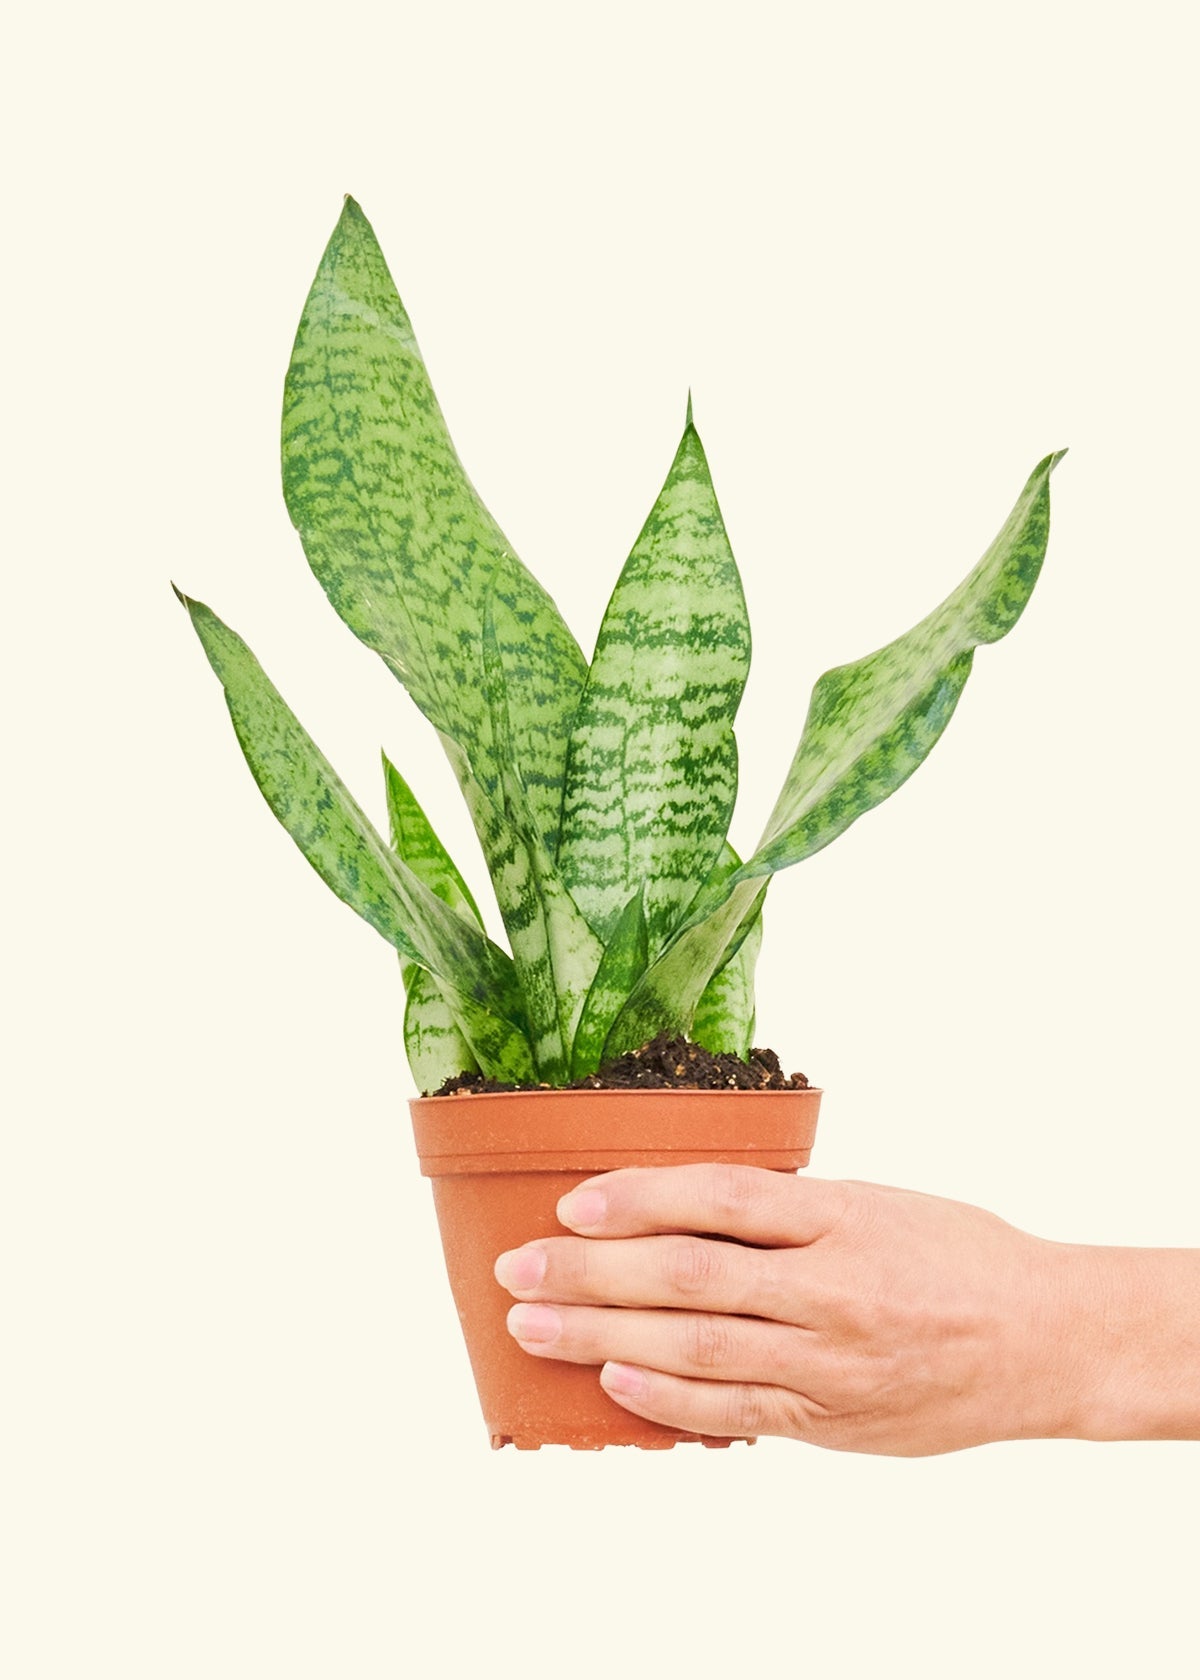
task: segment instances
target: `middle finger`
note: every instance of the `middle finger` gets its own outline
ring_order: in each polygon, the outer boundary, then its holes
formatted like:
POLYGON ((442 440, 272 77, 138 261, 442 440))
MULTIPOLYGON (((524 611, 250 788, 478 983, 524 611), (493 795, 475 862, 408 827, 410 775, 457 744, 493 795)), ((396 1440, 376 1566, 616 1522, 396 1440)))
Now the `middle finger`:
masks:
POLYGON ((602 1241, 574 1237, 548 1238, 502 1255, 496 1263, 495 1278, 519 1300, 649 1307, 688 1307, 702 1311, 788 1318, 781 1252, 688 1235, 664 1235, 602 1241))

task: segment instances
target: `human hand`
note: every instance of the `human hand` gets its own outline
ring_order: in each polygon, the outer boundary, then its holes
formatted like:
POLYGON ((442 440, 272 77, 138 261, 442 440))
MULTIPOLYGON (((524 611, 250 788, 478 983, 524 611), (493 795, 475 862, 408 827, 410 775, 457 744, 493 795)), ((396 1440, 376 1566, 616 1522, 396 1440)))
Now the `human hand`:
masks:
POLYGON ((559 1203, 559 1217, 576 1235, 540 1240, 500 1257, 495 1275, 520 1302, 509 1311, 509 1330, 531 1355, 603 1366, 599 1379, 613 1400, 640 1416, 691 1432, 724 1436, 777 1434, 839 1449, 912 1456, 943 1452, 1003 1439, 1080 1433, 1079 1405, 1088 1384, 1088 1361, 1071 1339, 1090 1251, 1033 1238, 979 1208, 932 1196, 864 1183, 795 1178, 753 1167, 705 1165, 619 1170, 588 1181, 559 1203))

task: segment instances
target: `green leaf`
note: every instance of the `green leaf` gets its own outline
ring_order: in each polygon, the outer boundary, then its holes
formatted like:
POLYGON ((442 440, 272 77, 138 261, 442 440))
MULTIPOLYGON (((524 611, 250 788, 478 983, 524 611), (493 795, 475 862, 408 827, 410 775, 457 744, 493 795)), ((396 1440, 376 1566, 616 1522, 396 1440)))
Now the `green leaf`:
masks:
POLYGON ((439 984, 430 973, 402 961, 406 998, 403 1028, 406 1053, 412 1075, 419 1093, 428 1094, 440 1088, 446 1080, 460 1073, 478 1071, 479 1064, 439 984))
POLYGON ((697 1004, 689 1034, 694 1041, 715 1054, 728 1053, 745 1059, 750 1049, 755 1019, 754 970, 761 947, 763 931, 761 905, 736 953, 711 977, 697 1004))
MULTIPOLYGON (((326 884, 408 959, 436 976, 479 1060, 487 1070, 531 1068, 521 1000, 511 959, 444 903, 387 847, 262 669, 244 641, 204 605, 178 593, 223 688, 237 737, 255 780, 274 813, 326 884)), ((498 1078, 529 1077, 511 1071, 495 1072, 498 1078)))
POLYGON ((539 830, 552 857, 557 847, 566 747, 586 668, 580 650, 547 594, 519 562, 472 486, 455 452, 409 321, 370 225, 356 203, 348 197, 305 304, 286 381, 282 435, 283 493, 313 570, 338 614, 364 643, 379 653, 440 733, 457 743, 488 798, 495 798, 500 775, 492 741, 482 666, 482 602, 497 562, 507 559, 515 610, 525 629, 527 682, 511 704, 513 739, 539 830))
MULTIPOLYGON (((401 974, 406 996, 404 1031, 406 1054, 419 1091, 433 1091, 456 1073, 478 1071, 477 1060, 440 985, 429 972, 400 957, 401 974)), ((384 754, 383 761, 392 846, 401 858, 442 901, 483 928, 482 918, 467 886, 405 780, 384 754)))
POLYGON ((742 588, 689 404, 688 422, 666 482, 621 574, 605 615, 571 738, 558 860, 564 883, 592 926, 605 940, 642 881, 650 953, 659 951, 721 851, 737 791, 737 753, 733 727, 750 661, 750 634, 742 588))
MULTIPOLYGON (((763 935, 761 901, 757 911, 749 923, 744 923, 741 935, 727 945, 722 963, 709 980, 698 1002, 690 1030, 692 1039, 714 1053, 730 1053, 746 1058, 751 1045, 755 1016, 755 994, 754 975, 763 935)), ((726 844, 713 875, 720 881, 728 879, 741 865, 733 846, 726 844)))
POLYGON ((661 1033, 692 1036, 695 1013, 714 973, 723 966, 728 952, 748 937, 749 930, 760 911, 769 883, 741 881, 700 921, 685 926, 638 982, 610 1030, 604 1052, 605 1059, 625 1053, 661 1033))
POLYGON ((913 629, 870 656, 826 672, 815 685, 803 734, 783 789, 756 853, 743 868, 743 876, 768 874, 814 854, 903 784, 929 753, 949 721, 970 672, 976 646, 1000 640, 1017 623, 1039 576, 1049 536, 1049 476, 1065 450, 1047 456, 1033 471, 1006 522, 978 565, 952 594, 913 629))
MULTIPOLYGON (((524 678, 520 662, 525 642, 505 591, 507 570, 499 567, 495 587, 485 599, 483 630, 485 685, 501 773, 505 848, 494 875, 525 1003, 540 1077, 553 1084, 567 1079, 570 1048, 591 982, 602 957, 602 948, 563 885, 537 829, 524 781, 513 749, 509 696, 524 678)), ((492 836, 497 824, 486 821, 478 828, 485 837, 492 836)))
POLYGON ((495 1079, 517 1083, 531 1083, 536 1076, 529 1040, 523 1027, 518 1027, 436 975, 439 989, 453 1013, 454 1018, 480 1069, 495 1079))
POLYGON ((617 1016, 647 968, 648 946, 644 906, 644 887, 639 885, 617 922, 610 936, 586 1000, 574 1040, 571 1067, 571 1079, 579 1079, 595 1072, 603 1059, 607 1037, 617 1016))
POLYGON ((382 757, 392 846, 413 872, 445 903, 483 928, 483 919, 467 884, 433 829, 425 813, 406 782, 385 753, 382 757))
POLYGON ((1049 533, 1049 476, 1065 450, 1046 457, 1033 471, 1004 526, 979 563, 949 598, 905 635, 863 660, 825 673, 814 688, 806 725, 784 788, 756 853, 714 890, 703 890, 662 956, 648 970, 614 1024, 605 1052, 612 1055, 661 1031, 689 1032, 704 988, 759 914, 769 875, 815 853, 900 786, 922 762, 945 729, 971 668, 974 647, 1003 638, 1020 617, 1040 573, 1049 533))

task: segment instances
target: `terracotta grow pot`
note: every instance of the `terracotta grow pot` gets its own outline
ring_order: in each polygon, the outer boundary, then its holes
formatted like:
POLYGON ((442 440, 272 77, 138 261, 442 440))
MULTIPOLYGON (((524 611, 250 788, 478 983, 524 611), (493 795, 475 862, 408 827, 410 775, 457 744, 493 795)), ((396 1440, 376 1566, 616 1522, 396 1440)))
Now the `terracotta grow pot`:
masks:
POLYGON ((446 1263, 492 1445, 533 1448, 555 1443, 588 1450, 616 1444, 665 1449, 684 1439, 725 1446, 726 1440, 687 1434, 638 1418, 613 1402, 599 1386, 596 1369, 529 1355, 521 1350, 505 1328, 512 1297, 494 1280, 493 1265, 500 1253, 540 1237, 565 1234, 554 1213, 559 1198, 588 1176, 608 1169, 721 1160, 792 1172, 809 1162, 821 1093, 806 1089, 776 1091, 631 1090, 540 1091, 416 1099, 410 1105, 422 1173, 431 1179, 446 1263))

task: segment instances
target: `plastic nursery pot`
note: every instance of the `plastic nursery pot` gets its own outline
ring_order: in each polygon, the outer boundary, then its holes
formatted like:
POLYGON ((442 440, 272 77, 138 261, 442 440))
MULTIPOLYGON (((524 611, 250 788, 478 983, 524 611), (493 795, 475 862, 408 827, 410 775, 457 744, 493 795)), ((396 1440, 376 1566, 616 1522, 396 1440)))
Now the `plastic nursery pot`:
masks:
POLYGON ((728 1446, 728 1439, 683 1433, 636 1417, 613 1402, 600 1387, 596 1368, 532 1356, 521 1350, 505 1328, 512 1297, 494 1280, 493 1265, 500 1253, 540 1237, 565 1234, 554 1213, 558 1199, 591 1174, 621 1167, 726 1161, 791 1172, 809 1164, 821 1094, 818 1089, 755 1091, 665 1090, 548 1090, 414 1099, 410 1104, 422 1173, 430 1178, 449 1277, 492 1445, 532 1449, 551 1443, 588 1450, 616 1444, 665 1449, 685 1440, 728 1446))

